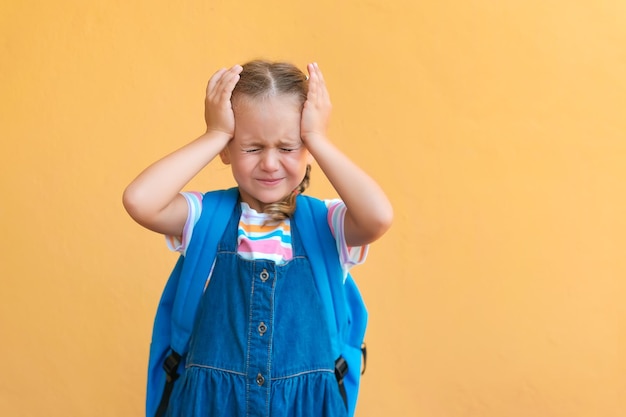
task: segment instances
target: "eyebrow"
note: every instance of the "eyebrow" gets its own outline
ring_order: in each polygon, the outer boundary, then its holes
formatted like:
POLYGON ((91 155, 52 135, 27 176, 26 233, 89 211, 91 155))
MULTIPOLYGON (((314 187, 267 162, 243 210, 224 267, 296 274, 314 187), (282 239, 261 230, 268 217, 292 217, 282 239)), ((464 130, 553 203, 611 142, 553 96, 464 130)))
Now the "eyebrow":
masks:
POLYGON ((279 147, 283 147, 287 146, 292 147, 301 146, 303 143, 301 139, 297 139, 291 140, 281 140, 278 144, 279 147))
POLYGON ((264 145, 260 142, 254 141, 245 141, 241 143, 240 142, 240 147, 244 148, 247 147, 260 147, 264 145))
MULTIPOLYGON (((282 139, 275 144, 276 147, 295 147, 302 146, 303 143, 301 139, 282 139)), ((243 148, 256 147, 266 147, 267 143, 255 140, 248 141, 244 141, 239 145, 243 148)))

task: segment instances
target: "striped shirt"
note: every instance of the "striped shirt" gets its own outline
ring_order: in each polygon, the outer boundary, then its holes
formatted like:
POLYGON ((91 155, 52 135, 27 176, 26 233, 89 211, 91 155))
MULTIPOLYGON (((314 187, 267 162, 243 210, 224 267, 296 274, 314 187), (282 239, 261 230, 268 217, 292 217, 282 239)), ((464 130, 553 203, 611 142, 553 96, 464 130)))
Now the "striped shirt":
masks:
MULTIPOLYGON (((242 213, 239 221, 238 234, 238 254, 247 260, 264 259, 273 261, 280 265, 285 263, 293 258, 291 239, 291 227, 289 219, 276 223, 263 224, 269 217, 264 213, 260 213, 252 209, 247 203, 241 202, 242 213)), ((346 245, 344 230, 344 220, 347 208, 341 199, 324 200, 328 210, 328 222, 332 233, 335 238, 341 264, 346 276, 351 267, 364 262, 368 251, 369 245, 357 247, 350 247, 346 245)), ((193 234, 193 229, 201 214, 202 208, 202 194, 197 192, 182 192, 188 204, 188 217, 181 237, 166 236, 167 245, 172 250, 184 254, 193 234)))

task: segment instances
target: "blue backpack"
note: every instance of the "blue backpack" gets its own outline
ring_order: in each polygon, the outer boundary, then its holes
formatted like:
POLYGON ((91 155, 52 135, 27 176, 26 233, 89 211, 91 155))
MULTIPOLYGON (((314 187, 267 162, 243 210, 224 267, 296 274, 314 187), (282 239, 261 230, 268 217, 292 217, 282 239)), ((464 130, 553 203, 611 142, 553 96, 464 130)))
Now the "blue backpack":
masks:
MULTIPOLYGON (((162 417, 165 413, 174 383, 185 367, 185 359, 196 313, 212 263, 206 259, 215 259, 218 244, 238 200, 239 193, 237 188, 204 193, 202 214, 196 225, 185 256, 180 256, 166 284, 156 313, 150 349, 148 373, 146 407, 147 417, 162 417)), ((366 350, 363 342, 367 323, 367 311, 357 286, 349 274, 344 283, 339 279, 343 274, 336 248, 336 244, 327 222, 327 209, 323 201, 299 194, 294 218, 311 264, 319 292, 327 301, 325 310, 331 329, 332 347, 336 357, 335 374, 350 417, 354 416, 360 380, 362 364, 365 371, 366 350)))

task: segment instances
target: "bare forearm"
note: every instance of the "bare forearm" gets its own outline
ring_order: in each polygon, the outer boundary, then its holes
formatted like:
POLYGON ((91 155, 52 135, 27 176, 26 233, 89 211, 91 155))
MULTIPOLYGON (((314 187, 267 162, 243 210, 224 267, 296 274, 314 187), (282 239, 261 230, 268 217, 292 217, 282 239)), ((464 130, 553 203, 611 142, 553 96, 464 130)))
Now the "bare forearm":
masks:
MULTIPOLYGON (((124 204, 130 215, 146 227, 153 228, 150 224, 157 221, 160 214, 173 204, 179 193, 188 182, 194 177, 212 160, 216 157, 226 144, 229 138, 223 135, 211 134, 205 134, 190 143, 157 161, 144 170, 138 177, 131 182, 124 192, 124 204)), ((182 208, 176 212, 183 212, 182 208)))
POLYGON ((347 207, 346 222, 346 236, 349 245, 354 246, 370 243, 380 237, 390 226, 393 216, 393 211, 390 203, 386 195, 379 185, 364 171, 353 162, 331 142, 326 138, 308 141, 307 147, 347 207))
POLYGON ((385 194, 375 181, 338 149, 326 136, 328 122, 332 106, 322 73, 317 64, 313 63, 307 66, 310 77, 306 103, 304 103, 301 122, 301 136, 307 148, 316 160, 346 205, 347 209, 344 226, 346 242, 349 246, 360 246, 374 241, 387 231, 391 224, 393 216, 393 211, 390 203, 385 194))
POLYGON ((236 65, 228 69, 222 68, 212 75, 206 88, 205 105, 205 120, 207 127, 206 133, 190 143, 156 162, 144 170, 124 191, 123 204, 133 219, 143 226, 159 233, 176 236, 182 233, 187 217, 187 204, 184 198, 179 194, 183 187, 223 150, 234 134, 235 123, 231 100, 232 93, 243 67, 236 65))

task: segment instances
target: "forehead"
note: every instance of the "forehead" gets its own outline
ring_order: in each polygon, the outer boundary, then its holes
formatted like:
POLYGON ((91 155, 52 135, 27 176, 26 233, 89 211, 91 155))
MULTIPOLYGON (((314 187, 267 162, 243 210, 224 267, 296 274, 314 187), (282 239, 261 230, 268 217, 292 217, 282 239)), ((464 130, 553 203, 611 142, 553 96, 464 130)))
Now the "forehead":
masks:
POLYGON ((232 97, 232 103, 235 116, 253 112, 273 110, 278 111, 294 111, 301 112, 303 105, 301 98, 297 95, 293 94, 266 94, 255 97, 244 94, 237 94, 232 97))
POLYGON ((260 98, 240 97, 233 101, 233 108, 235 119, 235 139, 242 140, 274 140, 278 139, 282 140, 289 139, 296 140, 300 138, 300 122, 302 107, 300 99, 294 95, 278 95, 260 98))

